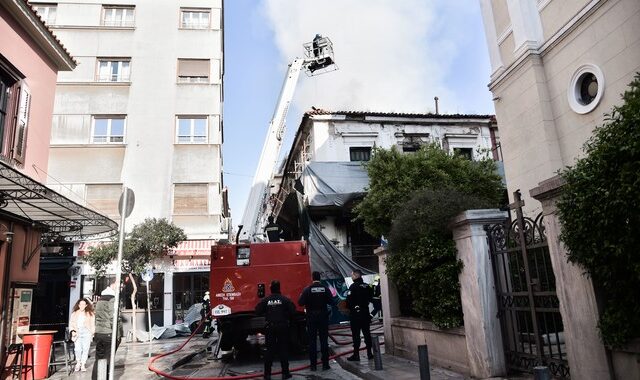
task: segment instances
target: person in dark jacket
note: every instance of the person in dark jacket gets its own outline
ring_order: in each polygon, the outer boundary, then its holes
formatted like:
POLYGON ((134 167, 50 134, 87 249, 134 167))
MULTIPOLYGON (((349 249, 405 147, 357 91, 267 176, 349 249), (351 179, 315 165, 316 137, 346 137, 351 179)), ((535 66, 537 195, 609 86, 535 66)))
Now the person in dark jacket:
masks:
POLYGON ((352 355, 346 359, 349 361, 360 361, 359 355, 360 343, 361 343, 360 332, 363 334, 367 352, 367 358, 372 360, 373 356, 371 342, 370 325, 371 317, 369 313, 369 304, 372 299, 372 288, 362 280, 362 271, 357 269, 352 272, 353 283, 349 288, 349 292, 346 299, 346 305, 350 312, 349 316, 353 342, 353 346, 354 350, 352 355))
MULTIPOLYGON (((115 305, 115 293, 117 285, 114 280, 110 285, 101 292, 100 300, 95 303, 95 332, 94 339, 96 343, 96 360, 92 372, 92 380, 98 379, 98 359, 107 359, 107 371, 109 367, 113 321, 113 317, 115 305)), ((116 351, 119 345, 122 335, 122 324, 118 322, 116 341, 116 351)))
POLYGON ((329 309, 333 303, 333 298, 330 291, 325 285, 321 284, 321 274, 315 270, 312 274, 312 284, 304 289, 299 298, 299 305, 305 307, 306 311, 307 327, 309 342, 310 371, 317 371, 317 349, 316 340, 319 335, 321 349, 322 369, 326 370, 330 369, 329 362, 328 337, 329 309))
POLYGON ((377 316, 382 317, 382 309, 380 279, 379 275, 376 275, 373 282, 372 287, 373 296, 372 301, 373 309, 371 313, 372 318, 377 316))
POLYGON ((291 300, 280 293, 280 282, 277 280, 273 280, 270 285, 271 295, 265 298, 258 303, 255 309, 256 315, 265 317, 265 337, 266 349, 264 367, 264 379, 268 380, 271 379, 271 369, 275 352, 277 352, 280 360, 283 379, 288 379, 292 377, 289 370, 288 352, 289 338, 289 328, 291 320, 295 312, 295 306, 291 300))
POLYGON ((275 224, 273 216, 269 216, 268 219, 268 224, 266 225, 264 230, 267 235, 269 243, 270 242, 279 242, 282 234, 283 232, 282 228, 276 223, 275 224))

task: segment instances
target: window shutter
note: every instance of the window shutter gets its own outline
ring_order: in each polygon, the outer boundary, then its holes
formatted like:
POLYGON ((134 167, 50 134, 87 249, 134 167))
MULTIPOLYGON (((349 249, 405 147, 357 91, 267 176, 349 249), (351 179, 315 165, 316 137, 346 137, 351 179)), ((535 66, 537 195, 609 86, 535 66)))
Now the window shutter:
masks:
POLYGON ((178 72, 179 77, 209 77, 209 65, 210 63, 208 59, 204 60, 200 59, 179 59, 178 72))
POLYGON ((13 153, 13 159, 23 164, 25 161, 27 138, 27 130, 29 121, 29 117, 31 98, 31 94, 27 85, 23 83, 20 87, 20 98, 19 103, 17 123, 15 131, 13 153))

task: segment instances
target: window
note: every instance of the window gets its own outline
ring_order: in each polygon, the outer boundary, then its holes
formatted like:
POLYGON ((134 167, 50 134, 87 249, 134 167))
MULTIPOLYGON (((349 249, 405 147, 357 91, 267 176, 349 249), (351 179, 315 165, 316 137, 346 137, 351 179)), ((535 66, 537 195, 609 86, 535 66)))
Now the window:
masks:
POLYGON ((350 161, 369 161, 371 157, 371 147, 351 147, 349 148, 350 154, 350 161))
POLYGON ((102 23, 103 26, 120 27, 134 27, 134 19, 135 7, 130 7, 103 6, 102 23))
POLYGON ((98 211, 110 217, 119 215, 118 204, 122 191, 122 184, 87 184, 86 187, 85 199, 88 205, 94 208, 98 211))
POLYGON ((173 215, 203 215, 208 213, 208 184, 175 184, 174 189, 174 194, 173 215))
POLYGON ((92 143, 124 143, 125 117, 123 116, 110 117, 94 116, 92 138, 92 143))
POLYGON ((591 64, 587 64, 578 68, 571 78, 568 90, 568 96, 569 104, 573 111, 580 114, 585 114, 593 111, 602 98, 604 90, 604 78, 601 68, 591 64))
POLYGON ((10 130, 11 112, 14 108, 15 96, 17 92, 17 88, 13 86, 16 84, 17 80, 0 70, 0 144, 0 148, 4 154, 4 143, 6 139, 5 132, 6 131, 10 130))
POLYGON ((130 78, 130 59, 98 59, 97 80, 99 82, 128 82, 130 78))
POLYGON ((176 128, 177 140, 178 143, 206 143, 207 139, 208 121, 206 116, 179 116, 177 119, 177 124, 176 128))
POLYGON ((210 60, 206 59, 178 59, 178 83, 209 83, 210 60))
POLYGON ((454 146, 453 151, 455 155, 458 155, 464 157, 464 158, 469 160, 473 160, 473 149, 471 148, 455 148, 454 146))
POLYGON ((24 163, 25 159, 27 138, 27 129, 29 125, 31 94, 29 89, 22 75, 14 70, 8 63, 6 65, 0 56, 0 154, 6 159, 12 159, 20 163, 24 163))
POLYGON ((47 25, 54 25, 56 21, 57 8, 57 4, 32 4, 33 8, 47 25))
POLYGON ((180 27, 187 29, 208 29, 210 26, 210 13, 211 13, 209 9, 192 9, 182 8, 180 16, 180 27))

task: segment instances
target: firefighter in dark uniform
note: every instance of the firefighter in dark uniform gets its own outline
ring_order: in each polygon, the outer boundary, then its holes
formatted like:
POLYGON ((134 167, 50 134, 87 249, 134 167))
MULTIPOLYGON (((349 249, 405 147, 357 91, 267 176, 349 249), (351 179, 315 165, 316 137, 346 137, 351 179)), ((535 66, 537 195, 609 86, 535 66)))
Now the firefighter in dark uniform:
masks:
POLYGON ((359 352, 361 339, 360 332, 363 334, 367 352, 367 359, 373 359, 371 340, 370 327, 371 317, 369 313, 369 304, 372 299, 372 288, 362 280, 362 271, 357 269, 352 272, 353 283, 349 288, 349 292, 346 299, 346 305, 350 312, 349 316, 353 342, 353 346, 354 350, 352 355, 346 359, 349 361, 360 361, 359 352))
POLYGON ((265 335, 266 349, 264 367, 264 379, 271 380, 271 369, 275 353, 277 352, 280 360, 282 372, 282 378, 287 379, 292 377, 289 371, 288 353, 289 337, 289 330, 290 322, 295 312, 295 306, 291 300, 280 294, 280 281, 274 280, 270 284, 271 295, 265 298, 258 303, 255 309, 256 315, 265 317, 265 335))
POLYGON ((210 292, 206 291, 203 299, 201 312, 201 316, 204 321, 204 327, 202 337, 206 339, 211 335, 212 324, 212 320, 210 302, 210 292))
POLYGON ((333 298, 329 289, 320 282, 321 274, 315 270, 312 274, 312 284, 304 289, 299 298, 298 304, 306 308, 307 327, 309 342, 310 371, 317 371, 317 349, 316 340, 319 335, 321 349, 322 369, 326 370, 330 369, 329 362, 328 337, 329 309, 333 303, 333 298))
POLYGON ((268 219, 268 224, 266 225, 264 230, 267 235, 269 243, 270 242, 279 242, 282 234, 282 229, 278 224, 274 222, 274 220, 273 216, 269 216, 268 219))

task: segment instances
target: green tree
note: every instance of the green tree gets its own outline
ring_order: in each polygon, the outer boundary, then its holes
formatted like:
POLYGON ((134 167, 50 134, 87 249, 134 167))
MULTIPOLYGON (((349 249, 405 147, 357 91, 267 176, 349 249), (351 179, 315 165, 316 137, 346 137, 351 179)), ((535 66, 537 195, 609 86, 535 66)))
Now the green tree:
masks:
POLYGON ((623 345, 633 338, 640 337, 640 304, 637 299, 640 286, 640 255, 638 251, 640 244, 640 208, 640 72, 623 95, 623 105, 614 108, 602 126, 598 126, 583 148, 585 156, 561 173, 566 182, 558 207, 559 215, 562 222, 561 238, 567 247, 569 261, 583 266, 591 277, 597 290, 601 293, 602 309, 599 325, 601 336, 606 344, 617 346, 623 345))
POLYGON ((367 169, 369 176, 369 189, 364 199, 355 209, 359 219, 364 221, 365 228, 372 236, 389 235, 393 220, 415 191, 421 189, 451 188, 465 194, 474 194, 494 204, 498 204, 502 195, 501 178, 497 175, 494 162, 490 160, 470 161, 461 156, 452 156, 435 144, 426 146, 412 154, 401 153, 394 147, 388 150, 379 148, 374 150, 372 160, 367 163, 367 169))
MULTIPOLYGON (((169 248, 176 247, 179 242, 185 240, 186 236, 183 230, 166 219, 147 218, 141 223, 135 225, 130 233, 126 234, 123 248, 122 271, 128 275, 133 287, 131 299, 134 316, 133 321, 133 327, 134 341, 136 337, 136 322, 135 314, 137 309, 136 296, 138 287, 134 275, 139 275, 156 258, 161 258, 169 248)), ((110 241, 92 249, 86 259, 89 264, 95 269, 97 275, 104 275, 108 265, 117 259, 118 247, 118 240, 116 236, 110 241)))
POLYGON ((461 156, 452 156, 436 145, 430 145, 413 154, 403 154, 393 148, 389 150, 376 149, 372 158, 367 165, 370 183, 367 195, 355 209, 358 217, 364 221, 365 229, 374 236, 388 236, 391 254, 387 260, 387 271, 402 293, 401 297, 411 300, 412 311, 422 317, 430 320, 439 327, 448 328, 462 325, 462 316, 458 276, 463 264, 456 257, 456 250, 448 224, 453 216, 467 209, 493 207, 499 205, 503 192, 502 181, 496 173, 494 164, 491 160, 471 161, 461 156))

